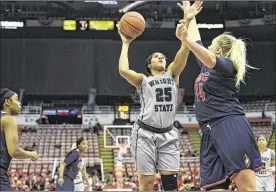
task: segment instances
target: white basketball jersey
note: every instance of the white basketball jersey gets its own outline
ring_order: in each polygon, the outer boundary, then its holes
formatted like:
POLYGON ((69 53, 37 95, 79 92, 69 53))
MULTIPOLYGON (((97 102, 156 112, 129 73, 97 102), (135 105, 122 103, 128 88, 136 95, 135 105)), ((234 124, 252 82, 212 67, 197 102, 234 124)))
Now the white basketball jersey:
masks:
POLYGON ((159 128, 165 128, 173 124, 175 117, 177 105, 178 93, 178 87, 175 81, 169 73, 165 72, 162 76, 150 76, 144 79, 140 88, 137 90, 140 96, 141 110, 140 114, 138 118, 145 123, 154 127, 159 128))
POLYGON ((256 173, 257 176, 270 176, 271 174, 272 173, 266 170, 267 169, 270 167, 271 167, 271 161, 275 159, 275 151, 271 149, 267 148, 267 150, 266 151, 261 153, 262 166, 263 166, 266 168, 261 170, 256 173))
MULTIPOLYGON (((81 171, 79 171, 75 179, 74 180, 75 185, 76 184, 81 183, 83 182, 82 175, 81 171)), ((78 166, 79 168, 83 168, 84 166, 83 161, 79 161, 78 166)))

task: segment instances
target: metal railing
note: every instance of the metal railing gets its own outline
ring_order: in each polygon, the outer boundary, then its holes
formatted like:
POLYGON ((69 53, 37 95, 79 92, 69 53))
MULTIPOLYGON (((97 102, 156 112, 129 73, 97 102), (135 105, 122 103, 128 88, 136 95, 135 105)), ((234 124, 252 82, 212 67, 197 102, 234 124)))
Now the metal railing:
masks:
MULTIPOLYGON (((198 162, 200 161, 199 157, 182 157, 181 156, 180 161, 185 162, 198 162)), ((129 157, 125 158, 123 158, 122 162, 125 163, 133 163, 136 162, 132 159, 134 158, 129 157)), ((114 162, 118 161, 117 160, 117 158, 114 158, 114 162)))
POLYGON ((114 107, 112 106, 95 106, 93 109, 89 107, 85 106, 83 106, 82 109, 82 114, 114 114, 114 107))
MULTIPOLYGON (((92 109, 93 108, 88 108, 87 106, 83 106, 82 110, 82 114, 114 114, 114 106, 96 106, 92 109)), ((193 114, 195 113, 195 109, 194 106, 188 105, 190 106, 184 105, 183 105, 180 110, 177 111, 177 114, 193 114)), ((270 103, 266 103, 264 107, 265 111, 275 111, 275 102, 268 102, 270 103)), ((249 105, 248 107, 245 103, 245 105, 243 105, 245 113, 246 112, 260 112, 263 110, 263 106, 258 109, 251 109, 249 105)), ((130 114, 136 114, 140 113, 140 106, 134 106, 130 107, 130 114)))
MULTIPOLYGON (((87 106, 83 106, 82 109, 82 114, 114 114, 114 106, 95 106, 92 108, 87 106)), ((41 114, 42 110, 42 107, 40 106, 31 106, 27 105, 29 106, 23 106, 21 114, 41 114)), ((189 106, 183 105, 180 110, 177 111, 177 114, 193 114, 195 113, 195 109, 194 106, 189 106)), ((266 112, 267 111, 275 111, 275 102, 269 102, 271 103, 266 103, 264 108, 266 112)), ((136 114, 140 113, 140 107, 138 106, 133 106, 131 107, 130 108, 130 114, 136 114)), ((244 109, 246 111, 254 111, 254 109, 247 109, 245 104, 244 109)))
POLYGON ((26 105, 28 106, 23 106, 21 112, 21 114, 41 114, 42 110, 42 107, 40 106, 32 106, 26 105))
POLYGON ((49 129, 81 129, 79 128, 83 129, 87 129, 89 128, 93 130, 93 126, 85 125, 68 124, 50 124, 46 125, 43 124, 39 125, 35 125, 31 126, 31 125, 27 127, 33 127, 41 129, 46 129, 44 128, 49 129))
MULTIPOLYGON (((86 106, 83 106, 82 109, 82 114, 114 114, 114 107, 112 106, 95 106, 93 109, 86 106)), ((182 106, 182 108, 178 111, 176 112, 179 114, 194 114, 195 112, 195 110, 193 106, 182 106)), ((135 114, 140 112, 140 108, 139 106, 135 106, 130 108, 130 112, 131 114, 135 114)))
POLYGON ((274 100, 273 102, 267 103, 266 102, 264 110, 267 111, 275 111, 276 109, 276 103, 274 100))

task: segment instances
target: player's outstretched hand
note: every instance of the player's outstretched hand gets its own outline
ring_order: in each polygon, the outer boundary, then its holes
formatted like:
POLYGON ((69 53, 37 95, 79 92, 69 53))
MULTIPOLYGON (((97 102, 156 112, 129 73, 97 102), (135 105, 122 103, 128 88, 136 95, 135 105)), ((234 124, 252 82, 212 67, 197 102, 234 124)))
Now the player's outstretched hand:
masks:
POLYGON ((180 41, 185 42, 188 35, 188 32, 185 26, 185 21, 182 21, 181 23, 177 25, 176 32, 176 36, 180 41))
POLYGON ((33 161, 36 161, 38 159, 38 155, 36 151, 32 151, 31 154, 32 152, 31 157, 30 159, 33 161))
POLYGON ((190 2, 188 1, 182 1, 182 5, 179 3, 177 3, 178 7, 180 7, 184 12, 184 18, 185 20, 189 20, 193 18, 199 13, 200 13, 203 7, 202 8, 203 2, 204 1, 196 1, 192 4, 194 5, 190 5, 190 2))
POLYGON ((123 34, 122 34, 120 30, 119 21, 116 25, 116 26, 118 30, 118 32, 120 36, 123 43, 127 43, 127 44, 131 43, 134 39, 132 39, 128 37, 127 37, 123 34))

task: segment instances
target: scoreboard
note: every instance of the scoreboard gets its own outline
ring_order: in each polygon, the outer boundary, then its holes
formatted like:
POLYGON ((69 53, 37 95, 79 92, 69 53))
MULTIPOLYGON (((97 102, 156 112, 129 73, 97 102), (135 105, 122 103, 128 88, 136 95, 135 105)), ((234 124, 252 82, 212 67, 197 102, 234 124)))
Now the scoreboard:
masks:
POLYGON ((117 117, 115 118, 119 119, 124 120, 129 120, 130 118, 130 113, 129 106, 125 105, 118 105, 120 106, 116 106, 116 109, 117 117))
POLYGON ((63 23, 63 27, 64 31, 79 31, 96 30, 114 30, 115 28, 115 23, 116 21, 98 20, 88 20, 90 21, 84 20, 64 20, 63 23))

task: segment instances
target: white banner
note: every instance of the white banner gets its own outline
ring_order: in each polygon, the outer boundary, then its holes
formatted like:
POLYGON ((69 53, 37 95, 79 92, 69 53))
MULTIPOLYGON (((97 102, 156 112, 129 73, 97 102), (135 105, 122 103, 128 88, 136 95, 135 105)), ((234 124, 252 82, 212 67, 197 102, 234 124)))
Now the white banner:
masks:
POLYGON ((15 116, 15 119, 18 125, 37 125, 36 120, 37 120, 41 117, 40 116, 39 114, 20 114, 22 115, 15 116))

